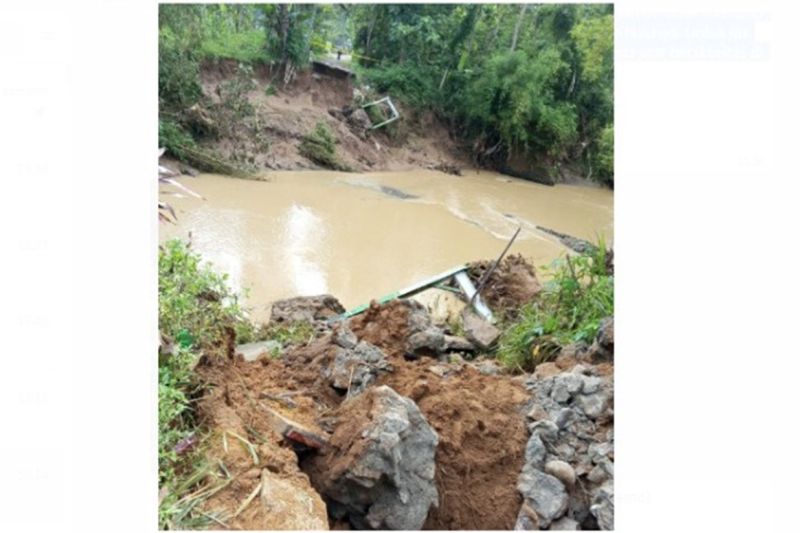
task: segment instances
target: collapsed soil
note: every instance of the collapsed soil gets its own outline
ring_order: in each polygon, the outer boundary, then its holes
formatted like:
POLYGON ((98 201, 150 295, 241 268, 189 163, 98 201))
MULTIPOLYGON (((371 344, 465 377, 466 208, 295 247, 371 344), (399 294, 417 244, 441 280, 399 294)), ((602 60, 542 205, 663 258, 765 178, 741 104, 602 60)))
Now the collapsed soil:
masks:
MULTIPOLYGON (((521 408, 528 397, 517 381, 506 375, 484 375, 467 363, 441 363, 430 356, 408 361, 404 356, 407 306, 394 301, 351 319, 350 326, 357 336, 383 349, 394 370, 380 376, 376 385, 386 385, 415 401, 430 425, 439 435, 435 479, 439 495, 439 505, 430 510, 424 529, 512 529, 521 504, 521 497, 516 489, 516 481, 523 464, 525 446, 528 436, 521 408)), ((323 378, 323 369, 332 362, 335 346, 329 333, 305 346, 289 351, 280 361, 266 358, 250 363, 238 358, 205 358, 196 371, 210 387, 198 406, 207 426, 218 429, 227 427, 259 444, 258 453, 266 468, 306 488, 309 474, 313 485, 316 473, 301 461, 305 474, 299 470, 295 453, 272 432, 266 413, 271 409, 316 432, 331 432, 337 421, 337 408, 345 398, 323 378)), ((206 503, 205 509, 232 514, 259 483, 258 469, 245 449, 240 446, 240 453, 225 465, 237 479, 206 503)), ((232 528, 257 529, 264 527, 264 517, 257 516, 259 506, 253 505, 228 524, 232 528)), ((212 447, 218 454, 221 440, 216 438, 212 447)), ((229 437, 230 446, 239 445, 229 437)), ((330 526, 340 528, 344 525, 338 523, 330 526)))
MULTIPOLYGON (((482 297, 490 308, 503 311, 507 317, 512 318, 522 306, 532 301, 542 288, 537 278, 533 265, 520 254, 507 256, 496 268, 480 292, 482 297)), ((477 285, 494 263, 493 261, 486 260, 470 263, 468 266, 470 278, 477 285)))
MULTIPOLYGON (((336 157, 345 165, 356 171, 377 170, 399 170, 434 167, 461 168, 470 166, 469 158, 452 138, 444 124, 431 113, 406 109, 394 99, 402 118, 389 130, 383 129, 367 132, 352 127, 341 113, 344 106, 353 106, 354 84, 348 79, 341 79, 307 70, 298 72, 287 85, 277 81, 268 66, 262 65, 253 70, 254 88, 246 92, 245 97, 254 110, 248 119, 257 125, 257 131, 244 131, 243 124, 225 126, 230 134, 204 139, 202 145, 230 160, 246 159, 259 170, 277 169, 292 170, 321 168, 299 153, 299 148, 303 138, 321 122, 328 125, 336 137, 336 157), (253 138, 263 138, 266 142, 254 142, 253 138)), ((205 100, 202 113, 208 116, 210 108, 221 103, 221 86, 237 76, 238 65, 234 60, 203 63, 200 74, 201 85, 205 100)), ((213 117, 212 122, 219 121, 221 117, 213 117)))

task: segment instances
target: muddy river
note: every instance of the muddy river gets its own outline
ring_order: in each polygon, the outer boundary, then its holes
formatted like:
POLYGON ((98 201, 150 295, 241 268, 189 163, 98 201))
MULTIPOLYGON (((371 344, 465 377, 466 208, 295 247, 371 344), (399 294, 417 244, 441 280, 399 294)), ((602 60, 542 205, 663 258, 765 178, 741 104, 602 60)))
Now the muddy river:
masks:
POLYGON ((245 302, 254 319, 267 319, 271 301, 291 296, 332 293, 349 309, 471 260, 496 257, 519 225, 523 229, 509 253, 521 253, 541 266, 568 251, 557 239, 536 229, 536 224, 592 241, 600 234, 613 244, 613 192, 602 188, 564 185, 549 187, 488 172, 467 172, 461 178, 432 171, 414 171, 356 174, 316 171, 270 172, 268 183, 207 175, 180 179, 206 199, 164 196, 177 211, 179 225, 160 224, 160 240, 191 235, 192 247, 228 276, 234 290, 248 289, 245 302))

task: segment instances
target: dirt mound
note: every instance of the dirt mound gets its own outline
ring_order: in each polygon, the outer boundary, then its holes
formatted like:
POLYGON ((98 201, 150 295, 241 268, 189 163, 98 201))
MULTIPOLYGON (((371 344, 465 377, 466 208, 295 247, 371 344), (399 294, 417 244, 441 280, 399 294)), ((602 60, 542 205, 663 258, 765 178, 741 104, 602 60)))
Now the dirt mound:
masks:
MULTIPOLYGON (((541 291, 542 287, 537 279, 534 266, 521 255, 517 254, 506 257, 494 271, 481 291, 481 295, 493 311, 503 313, 507 316, 515 316, 520 306, 530 302, 541 291)), ((487 271, 491 268, 493 261, 484 260, 468 264, 470 278, 477 285, 487 271)))
POLYGON ((516 489, 517 478, 523 464, 527 430, 519 411, 527 396, 522 388, 505 376, 487 376, 466 365, 442 365, 427 359, 399 362, 395 372, 384 377, 379 383, 388 385, 401 394, 414 400, 440 438, 436 456, 436 482, 440 499, 438 508, 431 508, 424 529, 512 529, 522 501, 516 489), (441 366, 452 367, 453 373, 440 377, 431 368, 441 366))
POLYGON ((349 326, 359 339, 364 340, 378 347, 391 357, 402 357, 406 350, 407 341, 411 334, 409 319, 410 306, 404 300, 396 300, 383 305, 380 305, 373 301, 365 312, 355 316, 349 322, 349 326))
MULTIPOLYGON (((303 497, 283 503, 279 510, 296 525, 300 519, 292 514, 299 501, 310 502, 311 516, 319 516, 318 494, 312 489, 325 490, 311 466, 317 453, 329 453, 334 432, 342 433, 341 425, 369 418, 369 412, 352 413, 353 405, 369 406, 369 402, 344 402, 346 391, 334 388, 329 375, 343 347, 366 341, 382 349, 393 370, 379 373, 369 390, 385 385, 413 401, 438 436, 434 479, 439 502, 429 510, 423 529, 513 529, 523 500, 516 483, 525 462, 525 446, 529 437, 524 414, 530 395, 519 381, 503 374, 487 375, 468 363, 445 363, 434 357, 407 358, 408 341, 428 317, 421 305, 401 300, 382 305, 373 304, 367 311, 349 320, 351 334, 341 326, 302 347, 291 349, 279 360, 264 358, 248 363, 240 357, 205 358, 196 371, 209 386, 198 407, 206 426, 213 429, 212 457, 222 460, 234 479, 203 506, 207 512, 223 510, 231 517, 261 483, 262 497, 267 483, 272 487, 291 487, 303 497), (287 432, 276 431, 275 418, 306 430, 321 447, 319 452, 287 439, 287 432), (228 430, 252 442, 254 452, 229 434, 226 451, 222 449, 221 435, 228 430), (260 464, 254 465, 254 453, 260 464)), ((252 503, 226 524, 234 528, 268 529, 269 520, 263 497, 261 504, 252 503)), ((345 527, 341 516, 331 515, 330 527, 345 527)), ((331 498, 326 505, 336 507, 331 498)))

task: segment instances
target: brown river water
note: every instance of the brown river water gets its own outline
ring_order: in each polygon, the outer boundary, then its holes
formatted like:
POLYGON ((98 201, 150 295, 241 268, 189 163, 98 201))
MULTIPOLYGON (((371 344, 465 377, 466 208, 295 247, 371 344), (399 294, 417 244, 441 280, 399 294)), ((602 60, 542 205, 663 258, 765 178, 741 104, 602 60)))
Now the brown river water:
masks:
POLYGON ((462 177, 424 170, 410 171, 357 174, 322 171, 270 172, 268 183, 205 174, 179 180, 206 198, 164 196, 177 211, 178 225, 160 224, 160 241, 191 235, 192 246, 219 271, 227 273, 233 290, 247 289, 245 304, 254 319, 267 320, 271 301, 294 296, 332 293, 347 309, 403 288, 468 261, 496 258, 519 225, 523 229, 508 253, 522 253, 538 267, 569 252, 553 237, 536 229, 536 224, 594 242, 602 234, 609 245, 613 244, 613 192, 602 188, 572 185, 550 187, 489 172, 466 172, 462 177))

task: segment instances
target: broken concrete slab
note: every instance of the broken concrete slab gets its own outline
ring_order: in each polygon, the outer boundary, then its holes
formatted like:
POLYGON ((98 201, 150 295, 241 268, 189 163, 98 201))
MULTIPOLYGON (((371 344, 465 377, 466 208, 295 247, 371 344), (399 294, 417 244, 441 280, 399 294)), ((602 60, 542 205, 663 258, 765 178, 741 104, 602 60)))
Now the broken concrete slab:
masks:
POLYGON ((323 295, 298 297, 275 301, 272 305, 270 319, 271 323, 307 322, 311 323, 324 322, 345 312, 345 308, 336 298, 328 294, 323 295))

